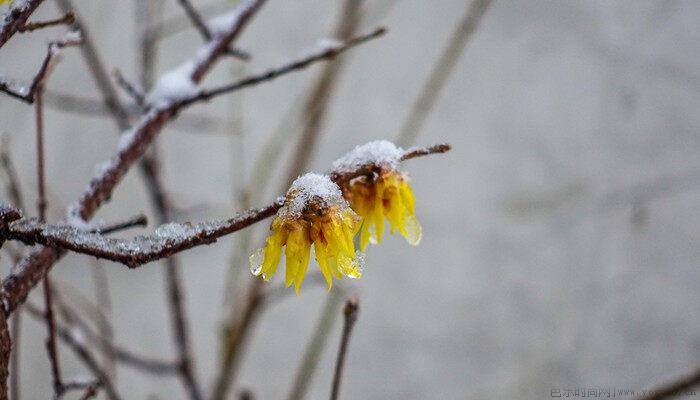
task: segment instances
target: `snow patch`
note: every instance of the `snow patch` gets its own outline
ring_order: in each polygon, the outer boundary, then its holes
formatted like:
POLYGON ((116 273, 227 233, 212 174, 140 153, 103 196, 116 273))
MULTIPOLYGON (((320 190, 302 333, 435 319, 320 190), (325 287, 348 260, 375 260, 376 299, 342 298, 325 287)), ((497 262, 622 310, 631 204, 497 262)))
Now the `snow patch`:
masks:
POLYGON ((147 102, 156 108, 162 109, 170 107, 174 103, 186 98, 198 94, 198 86, 192 81, 191 76, 195 68, 195 61, 190 60, 173 69, 162 74, 154 87, 147 96, 147 102))
POLYGON ((392 169, 397 169, 399 161, 404 153, 403 149, 386 140, 377 140, 361 145, 356 146, 354 149, 338 159, 333 164, 333 171, 341 173, 355 171, 367 165, 375 165, 392 169))
POLYGON ((324 202, 327 206, 336 205, 345 208, 349 207, 347 202, 343 197, 340 188, 331 180, 329 176, 315 173, 308 173, 297 178, 292 184, 286 195, 286 200, 284 205, 278 212, 278 216, 296 216, 300 215, 312 200, 324 202))

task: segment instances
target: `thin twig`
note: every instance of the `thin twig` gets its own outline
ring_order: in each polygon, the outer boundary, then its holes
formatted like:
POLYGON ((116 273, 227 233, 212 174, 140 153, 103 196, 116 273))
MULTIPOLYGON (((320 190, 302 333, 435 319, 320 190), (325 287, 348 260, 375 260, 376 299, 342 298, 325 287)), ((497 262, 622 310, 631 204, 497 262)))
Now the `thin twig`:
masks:
POLYGON ((63 16, 59 18, 45 21, 34 22, 30 22, 24 25, 17 30, 21 33, 30 32, 39 29, 60 25, 70 25, 74 23, 75 19, 75 15, 73 11, 69 11, 63 16))
MULTIPOLYGON (((57 324, 56 329, 57 335, 75 354, 92 373, 97 380, 101 383, 109 400, 119 400, 120 398, 109 376, 100 365, 95 357, 84 344, 82 337, 76 336, 77 333, 57 324)), ((32 315, 43 317, 45 313, 30 303, 25 305, 26 310, 32 315)))
MULTIPOLYGON (((43 223, 46 219, 45 217, 47 204, 45 193, 45 185, 44 162, 45 158, 44 147, 43 93, 43 89, 47 75, 45 72, 37 83, 35 96, 36 136, 36 147, 38 196, 37 207, 38 211, 39 221, 43 223)), ((45 344, 47 349, 51 370, 54 393, 55 398, 59 398, 63 395, 64 391, 60 370, 60 363, 56 343, 55 323, 52 303, 51 288, 51 283, 49 273, 43 276, 43 284, 46 314, 45 312, 45 318, 48 334, 45 344)))
POLYGON ((282 75, 298 70, 302 69, 315 62, 334 58, 339 55, 355 46, 379 37, 386 33, 386 28, 380 27, 367 34, 358 36, 346 42, 334 44, 322 48, 311 54, 260 74, 257 74, 243 79, 237 82, 212 89, 205 89, 194 95, 182 99, 176 104, 181 107, 189 105, 193 103, 209 100, 214 97, 272 80, 282 75))
POLYGON ((65 40, 51 42, 48 46, 47 53, 38 72, 33 79, 28 89, 24 87, 16 87, 16 84, 0 76, 0 92, 3 92, 15 98, 30 104, 34 103, 37 91, 45 80, 52 66, 54 59, 60 54, 60 50, 65 47, 81 45, 82 41, 78 38, 73 38, 68 36, 65 40))
POLYGON ((344 362, 346 357, 348 345, 351 333, 356 321, 359 308, 359 300, 356 298, 351 298, 346 301, 343 312, 344 318, 344 322, 341 340, 337 358, 330 399, 333 400, 337 400, 339 395, 340 385, 344 367, 344 362))
POLYGON ((128 229, 135 227, 143 227, 147 226, 148 222, 147 216, 143 214, 139 214, 127 220, 117 222, 98 227, 90 231, 104 235, 123 230, 128 229))
MULTIPOLYGON (((119 129, 124 130, 128 128, 128 115, 124 110, 116 90, 113 86, 110 77, 99 56, 97 48, 87 27, 78 13, 72 25, 73 29, 80 31, 83 39, 83 44, 81 47, 81 51, 88 67, 99 89, 103 96, 105 106, 114 114, 119 116, 117 122, 119 129)), ((67 13, 76 9, 71 0, 56 0, 62 11, 67 13)))
POLYGON ((23 2, 17 2, 21 4, 10 5, 10 11, 4 16, 4 20, 0 21, 0 48, 16 33, 24 26, 25 26, 28 19, 32 14, 44 0, 28 0, 23 2))
MULTIPOLYGON (((203 20, 201 16, 189 0, 178 0, 192 24, 197 30, 205 41, 210 41, 212 38, 212 34, 209 28, 203 20)), ((250 54, 239 49, 227 48, 226 53, 243 60, 250 60, 250 54)))
POLYGON ((476 30, 484 14, 493 0, 473 0, 469 5, 465 15, 453 33, 446 48, 440 57, 412 107, 401 129, 396 144, 407 146, 413 143, 425 122, 438 96, 455 67, 472 35, 476 30))
POLYGON ((666 399, 687 394, 686 392, 692 388, 700 385, 700 369, 697 369, 691 374, 653 389, 649 390, 647 395, 638 398, 637 400, 659 400, 666 399))
POLYGON ((139 107, 143 108, 145 105, 145 95, 142 89, 137 87, 126 79, 120 71, 119 69, 114 69, 113 74, 117 83, 134 101, 139 107))

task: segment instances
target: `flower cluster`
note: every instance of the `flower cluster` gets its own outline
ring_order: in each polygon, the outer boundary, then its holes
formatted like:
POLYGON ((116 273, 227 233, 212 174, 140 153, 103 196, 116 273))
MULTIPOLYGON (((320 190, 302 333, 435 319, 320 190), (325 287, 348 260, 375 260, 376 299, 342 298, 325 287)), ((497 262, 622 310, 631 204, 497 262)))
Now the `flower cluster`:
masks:
POLYGON ((251 256, 251 273, 268 281, 276 272, 284 246, 285 254, 285 282, 287 287, 293 284, 298 294, 308 266, 312 245, 316 261, 331 290, 333 278, 339 279, 345 276, 353 278, 361 278, 365 249, 369 243, 378 244, 381 240, 384 228, 384 217, 390 222, 392 234, 397 230, 413 245, 419 244, 422 229, 415 216, 414 196, 405 174, 397 169, 404 151, 388 141, 376 141, 357 147, 334 163, 331 176, 309 173, 296 179, 286 194, 284 203, 271 223, 271 232, 264 247, 251 256), (355 250, 354 237, 359 233, 360 252, 355 250))

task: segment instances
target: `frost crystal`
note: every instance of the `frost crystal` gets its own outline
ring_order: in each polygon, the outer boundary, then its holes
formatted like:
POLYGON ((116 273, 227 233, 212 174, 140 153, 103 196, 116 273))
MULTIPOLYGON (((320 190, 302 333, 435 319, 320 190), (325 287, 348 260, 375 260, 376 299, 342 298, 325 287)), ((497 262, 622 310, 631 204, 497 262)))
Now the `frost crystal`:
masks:
POLYGON ((404 153, 403 149, 386 140, 378 140, 357 146, 351 151, 347 153, 333 163, 333 171, 342 173, 355 171, 367 165, 374 165, 386 167, 390 169, 396 169, 401 157, 404 153))
POLYGON ((202 230, 200 226, 195 227, 190 223, 178 223, 172 222, 161 225, 156 229, 155 234, 159 237, 163 239, 180 240, 184 240, 202 230))
POLYGON ((326 175, 314 173, 308 173, 297 178, 292 184, 287 194, 285 205, 279 210, 278 215, 297 216, 302 213, 311 200, 322 201, 326 206, 337 205, 343 208, 349 207, 347 202, 343 197, 339 187, 326 175))

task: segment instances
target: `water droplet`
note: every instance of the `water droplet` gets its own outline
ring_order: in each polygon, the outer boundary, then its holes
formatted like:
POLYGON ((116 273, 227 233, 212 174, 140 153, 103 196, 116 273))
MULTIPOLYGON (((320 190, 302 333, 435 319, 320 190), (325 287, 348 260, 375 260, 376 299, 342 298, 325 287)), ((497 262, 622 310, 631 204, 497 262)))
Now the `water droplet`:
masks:
POLYGON ((262 271, 262 265, 264 257, 263 256, 263 250, 264 249, 260 248, 250 255, 249 260, 250 269, 251 273, 255 276, 259 276, 262 271))
POLYGON ((355 251, 355 256, 352 262, 352 268, 348 272, 347 276, 353 279, 357 279, 361 278, 365 265, 365 254, 359 250, 355 251))
POLYGON ((414 246, 419 244, 421 240, 422 236, 422 228, 420 224, 416 218, 412 215, 407 215, 405 219, 406 240, 407 240, 409 244, 414 245, 414 246))

